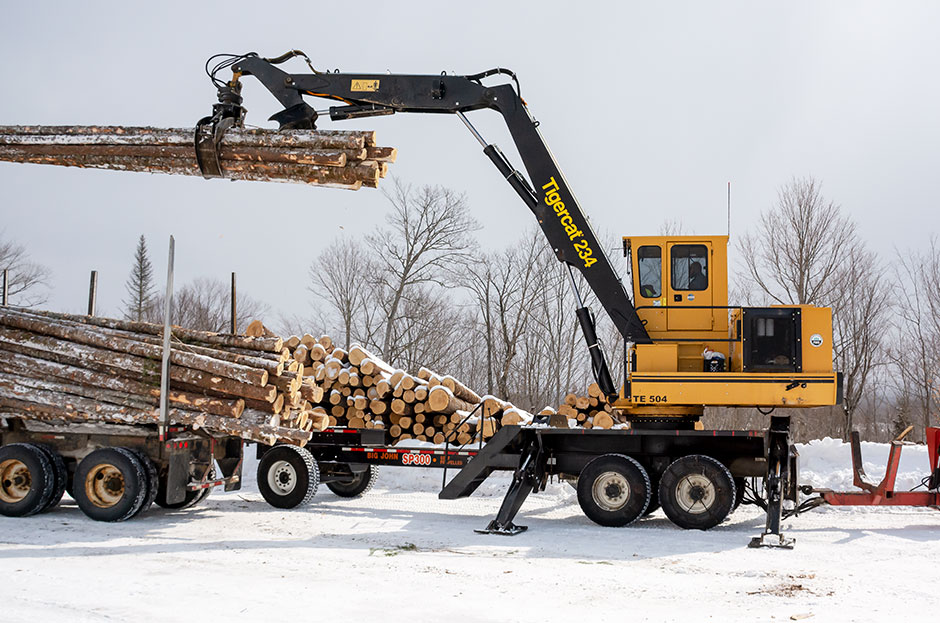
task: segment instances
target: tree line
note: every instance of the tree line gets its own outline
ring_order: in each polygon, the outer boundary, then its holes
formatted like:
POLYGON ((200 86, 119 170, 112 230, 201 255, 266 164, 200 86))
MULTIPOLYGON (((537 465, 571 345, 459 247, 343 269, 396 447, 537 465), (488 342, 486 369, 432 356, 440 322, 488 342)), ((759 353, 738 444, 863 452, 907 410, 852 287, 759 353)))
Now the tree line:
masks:
MULTIPOLYGON (((282 315, 266 323, 285 334, 328 332, 338 343, 360 343, 406 370, 423 366, 456 376, 483 393, 492 393, 531 410, 559 403, 567 392, 583 393, 593 379, 586 348, 573 312, 577 306, 569 277, 536 227, 521 232, 517 240, 501 249, 484 251, 476 234, 479 229, 464 195, 440 186, 414 186, 398 180, 386 194, 391 215, 367 237, 335 239, 308 267, 308 286, 312 315, 282 315)), ((793 411, 796 438, 845 437, 854 427, 867 439, 887 440, 912 423, 922 436, 925 426, 937 424, 940 410, 940 242, 934 237, 926 248, 898 250, 892 259, 881 257, 862 240, 852 216, 823 195, 818 179, 797 177, 780 187, 775 203, 762 212, 756 226, 734 243, 742 259, 730 305, 805 304, 832 307, 834 364, 844 374, 844 401, 839 407, 793 411)), ((229 286, 221 280, 197 279, 176 290, 172 315, 175 324, 223 332, 229 327, 229 286)), ((163 305, 147 252, 145 237, 140 237, 127 283, 123 314, 130 319, 162 321, 163 305)), ((14 304, 42 305, 41 286, 48 283, 49 271, 29 260, 23 247, 0 240, 0 268, 11 266, 17 285, 14 304)), ((707 409, 706 426, 744 428, 766 426, 766 417, 752 409, 707 409)), ((594 303, 601 337, 615 379, 623 379, 623 341, 605 314, 594 303)), ((270 312, 264 304, 239 293, 239 327, 270 312)), ((680 233, 681 223, 668 220, 660 233, 680 233)), ((579 292, 594 302, 586 283, 578 282, 579 292)))

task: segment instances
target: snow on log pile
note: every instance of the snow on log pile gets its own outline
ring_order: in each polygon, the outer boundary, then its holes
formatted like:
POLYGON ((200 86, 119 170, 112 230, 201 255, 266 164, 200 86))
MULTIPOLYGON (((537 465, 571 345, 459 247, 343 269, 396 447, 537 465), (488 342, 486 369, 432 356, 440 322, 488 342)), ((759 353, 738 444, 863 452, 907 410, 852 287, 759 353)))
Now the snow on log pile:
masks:
MULTIPOLYGON (((377 187, 379 180, 387 175, 388 165, 396 160, 395 148, 376 146, 374 131, 275 130, 232 128, 223 133, 218 150, 223 177, 233 180, 273 181, 303 183, 356 190, 363 186, 377 187)), ((196 157, 194 129, 108 126, 0 126, 0 161, 183 175, 202 175, 196 157)))
MULTIPOLYGON (((158 424, 163 327, 155 324, 0 307, 0 415, 6 418, 23 418, 57 423, 82 422, 151 425, 158 424)), ((306 383, 279 338, 234 336, 174 327, 168 398, 170 422, 269 444, 281 442, 303 445, 310 439, 311 431, 325 427, 328 421, 313 411, 311 402, 319 402, 323 395, 311 381, 306 383)))

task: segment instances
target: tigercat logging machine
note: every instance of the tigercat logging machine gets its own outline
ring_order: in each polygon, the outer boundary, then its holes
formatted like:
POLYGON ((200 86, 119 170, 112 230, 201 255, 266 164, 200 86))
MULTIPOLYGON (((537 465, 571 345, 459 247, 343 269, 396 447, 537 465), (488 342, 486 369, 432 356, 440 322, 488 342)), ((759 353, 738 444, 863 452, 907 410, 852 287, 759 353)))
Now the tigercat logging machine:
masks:
MULTIPOLYGON (((833 370, 831 310, 809 306, 736 307, 728 305, 727 236, 624 237, 623 248, 632 282, 628 293, 544 140, 521 95, 516 74, 502 67, 472 75, 347 74, 316 71, 302 52, 294 51, 269 60, 254 54, 223 56, 208 72, 219 93, 211 115, 198 122, 195 138, 197 157, 204 177, 223 177, 217 149, 226 129, 243 125, 242 78, 255 77, 284 107, 271 117, 285 131, 314 128, 321 116, 337 121, 405 113, 454 114, 463 122, 502 176, 533 213, 556 256, 570 276, 579 307, 575 312, 584 334, 598 386, 629 419, 629 427, 608 430, 555 428, 537 420, 533 425, 505 425, 485 444, 456 448, 449 437, 443 448, 398 448, 387 445, 384 431, 336 428, 315 433, 305 448, 259 445, 259 487, 268 502, 286 509, 308 501, 318 482, 331 483, 353 496, 370 488, 377 464, 444 468, 441 499, 468 497, 493 471, 512 471, 513 478, 498 514, 481 533, 514 534, 526 529, 512 522, 529 493, 543 489, 551 476, 573 483, 585 515, 603 526, 627 526, 661 506, 668 518, 682 528, 709 529, 722 521, 745 499, 766 509, 766 528, 752 545, 789 546, 780 531, 784 499, 797 503, 796 454, 790 442, 788 415, 772 415, 768 430, 705 430, 700 420, 707 406, 754 407, 767 411, 840 404, 842 376, 833 370), (584 303, 574 271, 579 272, 624 339, 624 378, 615 384, 596 335, 594 317, 584 303), (466 115, 485 108, 502 115, 527 173, 517 170, 498 147, 485 141, 466 115), (312 73, 290 74, 277 66, 297 56, 306 59, 312 73), (327 98, 337 104, 317 112, 304 98, 327 98), (494 86, 483 82, 498 74, 510 79, 494 86), (231 68, 230 80, 219 79, 218 72, 231 68), (752 487, 745 479, 763 480, 763 487, 752 487)), ((931 485, 918 504, 938 504, 936 442, 931 448, 931 485)), ((894 479, 872 494, 871 500, 883 500, 894 479)), ((931 429, 927 436, 940 442, 940 434, 931 429)))
MULTIPOLYGON (((483 151, 535 216, 557 258, 569 272, 577 301, 583 301, 573 270, 580 273, 625 340, 625 375, 618 391, 597 339, 593 315, 583 304, 576 310, 599 387, 630 420, 629 430, 583 431, 529 427, 506 427, 442 490, 442 498, 468 495, 494 467, 505 463, 517 472, 515 481, 489 531, 516 532, 512 519, 527 494, 553 474, 578 480, 579 498, 586 513, 599 524, 623 525, 634 521, 659 503, 677 525, 707 529, 723 520, 741 498, 745 477, 770 477, 767 533, 779 538, 780 503, 792 479, 787 476, 792 462, 786 416, 774 417, 769 436, 748 431, 704 431, 700 421, 705 406, 814 407, 840 403, 841 376, 833 370, 831 310, 809 306, 728 307, 726 236, 624 237, 623 246, 633 277, 632 301, 543 138, 521 94, 516 74, 501 67, 470 76, 321 73, 289 74, 276 66, 301 52, 291 52, 273 60, 252 54, 224 59, 215 69, 230 67, 234 76, 227 82, 217 81, 219 102, 196 136, 216 137, 228 126, 242 124, 241 77, 254 76, 284 108, 270 118, 284 129, 313 128, 321 115, 335 121, 401 113, 455 113, 483 147, 483 151), (487 143, 465 115, 481 109, 493 109, 503 117, 528 175, 519 172, 496 145, 487 143), (318 112, 304 100, 308 95, 340 103, 318 112), (482 80, 495 75, 508 76, 513 82, 488 86, 482 80)), ((203 161, 213 161, 213 143, 208 138, 202 142, 203 161)))

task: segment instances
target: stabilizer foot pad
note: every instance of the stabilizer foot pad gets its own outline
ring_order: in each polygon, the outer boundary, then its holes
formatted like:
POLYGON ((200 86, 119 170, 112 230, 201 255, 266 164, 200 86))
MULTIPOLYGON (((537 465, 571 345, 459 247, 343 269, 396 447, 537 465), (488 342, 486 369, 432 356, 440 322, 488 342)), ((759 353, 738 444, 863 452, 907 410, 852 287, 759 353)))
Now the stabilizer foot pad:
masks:
POLYGON ((752 538, 748 545, 749 548, 765 548, 788 549, 794 549, 795 538, 786 537, 782 534, 766 533, 760 536, 752 538))
POLYGON ((498 524, 496 520, 492 520, 485 529, 475 529, 474 532, 481 534, 496 534, 506 536, 513 536, 521 533, 527 530, 527 526, 521 526, 510 523, 505 526, 498 524))

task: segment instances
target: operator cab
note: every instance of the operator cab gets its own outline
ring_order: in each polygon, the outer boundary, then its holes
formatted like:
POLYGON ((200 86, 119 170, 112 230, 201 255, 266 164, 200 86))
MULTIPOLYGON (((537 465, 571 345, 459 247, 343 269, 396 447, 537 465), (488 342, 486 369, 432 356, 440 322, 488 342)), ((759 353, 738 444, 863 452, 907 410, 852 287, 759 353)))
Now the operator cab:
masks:
POLYGON ((633 276, 633 297, 638 314, 654 343, 673 341, 677 345, 678 370, 701 371, 703 346, 730 358, 728 336, 727 236, 648 236, 623 238, 624 251, 630 262, 630 272, 633 276))
POLYGON ((646 236, 623 238, 624 253, 628 263, 635 309, 653 344, 634 344, 627 353, 625 384, 618 407, 635 410, 648 408, 650 401, 662 405, 735 405, 804 406, 838 404, 841 398, 841 384, 832 367, 831 309, 804 305, 760 307, 730 307, 728 303, 727 236, 646 236))

